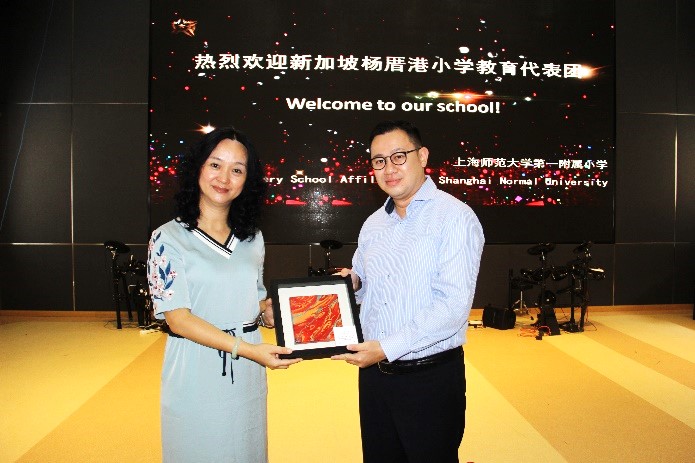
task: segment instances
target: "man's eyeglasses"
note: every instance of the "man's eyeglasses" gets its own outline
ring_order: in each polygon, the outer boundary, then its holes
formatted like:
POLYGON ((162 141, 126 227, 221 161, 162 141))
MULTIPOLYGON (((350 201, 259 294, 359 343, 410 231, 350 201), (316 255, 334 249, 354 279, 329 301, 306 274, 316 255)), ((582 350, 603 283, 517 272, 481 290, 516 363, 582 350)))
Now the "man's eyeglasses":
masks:
POLYGON ((376 156, 370 160, 371 165, 374 170, 379 170, 383 169, 386 165, 386 158, 390 159, 391 163, 395 165, 402 165, 406 162, 407 158, 407 154, 420 149, 421 148, 416 148, 406 151, 398 151, 393 153, 389 156, 376 156))

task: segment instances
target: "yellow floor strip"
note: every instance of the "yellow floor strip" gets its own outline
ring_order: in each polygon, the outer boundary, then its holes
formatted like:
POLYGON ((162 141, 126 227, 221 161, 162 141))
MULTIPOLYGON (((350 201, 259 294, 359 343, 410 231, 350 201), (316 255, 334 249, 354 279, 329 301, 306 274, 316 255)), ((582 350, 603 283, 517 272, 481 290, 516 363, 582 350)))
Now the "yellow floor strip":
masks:
POLYGON ((106 384, 136 357, 157 339, 158 333, 141 335, 137 329, 112 330, 99 322, 44 322, 40 324, 28 322, 17 322, 0 325, 0 371, 2 375, 0 382, 0 462, 14 461, 85 403, 92 395, 106 384))
MULTIPOLYGON (((690 380, 695 364, 669 352, 680 349, 695 352, 695 335, 683 341, 681 327, 692 325, 667 314, 656 316, 641 314, 646 326, 641 328, 629 316, 625 322, 613 317, 606 323, 595 321, 599 331, 543 337, 542 341, 523 337, 521 330, 472 329, 466 351, 468 393, 467 427, 459 453, 462 463, 547 461, 552 463, 690 461, 695 450, 695 385, 690 380), (679 349, 653 346, 672 338, 679 349), (660 326, 660 320, 671 320, 671 324, 660 326)), ((0 326, 0 462, 155 462, 161 460, 159 426, 159 378, 165 338, 158 333, 141 335, 137 329, 118 331, 94 322, 38 322, 27 325, 0 326)), ((269 463, 353 463, 361 460, 357 398, 357 369, 342 362, 311 360, 285 371, 269 371, 269 463)), ((274 342, 273 332, 262 330, 265 341, 274 342)))
MULTIPOLYGON (((271 463, 350 463, 362 461, 357 398, 357 368, 344 362, 327 359, 304 360, 286 370, 268 370, 268 427, 269 459, 271 463)), ((275 343, 275 331, 261 329, 264 342, 275 343)))
POLYGON ((504 397, 467 359, 466 364, 467 396, 467 422, 463 442, 459 450, 460 462, 528 462, 541 461, 549 463, 563 463, 567 461, 504 397))
POLYGON ((17 463, 152 463, 161 463, 162 457, 160 438, 159 401, 160 370, 166 338, 155 334, 147 334, 155 337, 155 341, 82 405, 33 447, 18 459, 17 463))
POLYGON ((584 336, 553 336, 543 338, 563 352, 574 358, 640 397, 695 430, 695 407, 683 407, 683 404, 695 404, 695 391, 620 354, 584 336))
POLYGON ((695 331, 671 322, 675 318, 685 318, 684 314, 670 314, 666 313, 652 316, 632 314, 607 314, 591 315, 593 320, 610 328, 636 338, 662 350, 691 362, 695 364, 695 331), (644 323, 647 318, 652 322, 644 323))

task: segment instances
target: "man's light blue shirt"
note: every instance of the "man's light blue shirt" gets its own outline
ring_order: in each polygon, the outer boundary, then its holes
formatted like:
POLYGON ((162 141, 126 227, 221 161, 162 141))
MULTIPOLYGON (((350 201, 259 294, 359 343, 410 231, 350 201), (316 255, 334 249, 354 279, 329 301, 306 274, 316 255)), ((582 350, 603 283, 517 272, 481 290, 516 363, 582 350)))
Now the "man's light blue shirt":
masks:
POLYGON ((466 342, 466 333, 484 242, 483 230, 477 217, 470 207, 451 195, 438 189, 429 175, 407 207, 406 216, 403 220, 396 212, 391 198, 365 221, 358 238, 358 247, 353 258, 353 271, 361 278, 362 286, 356 293, 357 302, 361 304, 360 319, 365 341, 378 339, 389 361, 420 358, 460 346, 466 342))

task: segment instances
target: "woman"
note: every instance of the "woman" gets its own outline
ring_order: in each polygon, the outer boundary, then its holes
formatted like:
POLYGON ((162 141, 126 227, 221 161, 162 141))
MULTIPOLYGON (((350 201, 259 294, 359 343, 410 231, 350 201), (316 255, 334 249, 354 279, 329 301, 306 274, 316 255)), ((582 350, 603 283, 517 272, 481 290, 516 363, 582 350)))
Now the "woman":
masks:
POLYGON ((149 244, 148 279, 156 318, 165 319, 171 332, 166 345, 162 374, 161 407, 163 461, 186 462, 208 462, 217 461, 251 463, 267 461, 266 419, 266 383, 265 368, 287 368, 298 360, 279 359, 279 354, 291 353, 290 349, 262 343, 258 324, 273 327, 272 307, 263 284, 264 241, 257 224, 265 190, 262 167, 252 146, 244 135, 231 127, 210 132, 190 150, 181 163, 179 192, 176 196, 178 217, 154 231, 149 244))

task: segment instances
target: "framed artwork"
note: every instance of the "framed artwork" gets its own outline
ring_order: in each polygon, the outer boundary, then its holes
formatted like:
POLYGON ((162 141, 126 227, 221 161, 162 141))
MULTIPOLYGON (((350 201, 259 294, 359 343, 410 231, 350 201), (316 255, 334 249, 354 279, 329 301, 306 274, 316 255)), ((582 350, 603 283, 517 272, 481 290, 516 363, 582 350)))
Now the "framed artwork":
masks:
POLYGON ((359 315, 350 277, 335 276, 328 276, 275 280, 271 282, 270 296, 273 303, 276 336, 278 345, 293 349, 292 354, 282 355, 283 358, 317 359, 348 352, 346 345, 364 342, 359 319, 359 315))

